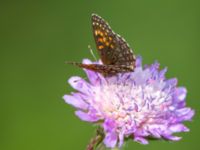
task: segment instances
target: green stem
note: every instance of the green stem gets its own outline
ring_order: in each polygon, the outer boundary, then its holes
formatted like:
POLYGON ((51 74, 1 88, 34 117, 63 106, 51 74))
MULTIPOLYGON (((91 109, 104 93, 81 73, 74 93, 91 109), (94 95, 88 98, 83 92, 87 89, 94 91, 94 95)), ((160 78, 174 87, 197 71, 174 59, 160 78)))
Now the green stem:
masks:
POLYGON ((102 142, 104 138, 104 133, 102 128, 100 127, 98 127, 96 131, 96 133, 95 137, 91 139, 89 144, 87 146, 87 150, 104 150, 102 146, 101 147, 102 143, 102 142))
POLYGON ((91 142, 87 145, 87 149, 85 150, 120 150, 120 149, 116 147, 117 148, 111 148, 113 149, 106 148, 106 147, 103 142, 104 137, 105 137, 103 129, 100 127, 98 128, 97 129, 95 137, 94 137, 89 141, 91 142))

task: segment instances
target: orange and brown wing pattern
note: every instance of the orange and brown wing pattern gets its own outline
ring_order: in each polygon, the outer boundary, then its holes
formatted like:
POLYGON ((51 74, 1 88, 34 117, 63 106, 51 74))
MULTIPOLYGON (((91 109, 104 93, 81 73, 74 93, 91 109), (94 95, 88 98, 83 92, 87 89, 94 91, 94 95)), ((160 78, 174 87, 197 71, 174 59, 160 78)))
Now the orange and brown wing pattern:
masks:
POLYGON ((100 55, 101 61, 102 59, 103 64, 85 64, 72 62, 71 64, 73 64, 82 68, 88 69, 102 74, 106 76, 110 76, 114 75, 118 73, 134 71, 136 58, 128 44, 121 36, 116 34, 111 28, 107 22, 99 16, 95 14, 92 14, 92 21, 93 33, 97 49, 100 55))
POLYGON ((92 18, 93 33, 97 48, 99 52, 103 64, 111 65, 124 66, 124 65, 130 68, 130 69, 126 71, 133 70, 135 66, 135 56, 132 51, 127 42, 119 35, 114 32, 106 21, 99 16, 93 13, 92 18))
POLYGON ((104 64, 111 65, 109 64, 114 64, 112 57, 113 53, 114 49, 115 51, 116 45, 115 38, 115 34, 110 27, 106 21, 97 15, 96 14, 92 14, 92 21, 93 33, 97 49, 100 55, 101 59, 103 63, 104 64))
POLYGON ((97 72, 103 74, 105 76, 111 76, 117 74, 115 73, 126 72, 129 71, 127 70, 131 71, 129 67, 125 65, 110 65, 94 64, 86 64, 74 62, 67 62, 65 63, 75 65, 81 68, 83 68, 97 72))
POLYGON ((120 36, 121 35, 116 35, 117 42, 116 43, 116 47, 114 51, 113 52, 113 60, 117 60, 115 61, 115 65, 123 65, 128 67, 130 69, 128 70, 126 71, 130 71, 134 70, 135 67, 136 57, 133 53, 132 49, 130 48, 128 44, 125 40, 125 39, 120 36))

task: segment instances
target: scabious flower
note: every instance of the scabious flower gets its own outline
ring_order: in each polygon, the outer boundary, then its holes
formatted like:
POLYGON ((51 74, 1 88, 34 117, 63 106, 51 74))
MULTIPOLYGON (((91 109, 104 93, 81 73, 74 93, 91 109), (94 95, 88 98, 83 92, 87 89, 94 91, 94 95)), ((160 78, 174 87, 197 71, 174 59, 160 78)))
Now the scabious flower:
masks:
MULTIPOLYGON (((191 120, 194 114, 194 110, 186 106, 185 100, 187 91, 184 87, 177 87, 177 78, 169 79, 165 79, 166 68, 160 71, 159 66, 157 62, 149 66, 142 67, 141 61, 141 57, 137 57, 136 63, 136 67, 133 72, 122 73, 109 77, 105 77, 98 73, 88 70, 83 69, 86 73, 89 81, 87 81, 80 77, 74 76, 69 79, 69 84, 77 91, 68 95, 64 95, 65 102, 73 106, 77 109, 75 113, 81 120, 100 124, 104 131, 105 137, 103 141, 106 146, 112 148, 116 146, 121 147, 123 144, 125 138, 131 138, 135 141, 139 142, 143 144, 148 144, 148 138, 151 137, 159 139, 164 139, 174 141, 180 140, 180 137, 174 136, 173 133, 180 132, 186 132, 190 130, 182 124, 185 121, 191 120)), ((82 62, 87 64, 94 63, 86 59, 82 62)))

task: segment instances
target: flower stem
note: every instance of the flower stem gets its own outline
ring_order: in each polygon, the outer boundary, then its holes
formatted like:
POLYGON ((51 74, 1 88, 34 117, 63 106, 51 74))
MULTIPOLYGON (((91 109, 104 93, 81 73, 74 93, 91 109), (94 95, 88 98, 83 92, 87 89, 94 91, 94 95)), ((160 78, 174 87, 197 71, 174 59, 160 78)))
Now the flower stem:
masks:
POLYGON ((98 127, 96 131, 96 133, 95 137, 94 137, 89 141, 91 142, 87 145, 87 149, 85 150, 120 150, 120 149, 116 147, 111 149, 107 148, 106 147, 103 142, 104 137, 105 137, 103 129, 100 127, 98 127))
POLYGON ((104 138, 104 132, 102 128, 100 127, 98 127, 96 133, 95 137, 91 139, 89 144, 87 145, 87 149, 85 150, 106 150, 106 148, 102 142, 104 138))

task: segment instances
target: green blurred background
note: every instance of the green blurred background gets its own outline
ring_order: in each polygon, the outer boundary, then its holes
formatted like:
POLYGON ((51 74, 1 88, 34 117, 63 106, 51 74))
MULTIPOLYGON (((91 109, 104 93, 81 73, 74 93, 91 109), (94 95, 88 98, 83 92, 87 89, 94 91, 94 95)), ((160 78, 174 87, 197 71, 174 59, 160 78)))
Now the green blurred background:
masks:
POLYGON ((95 12, 107 20, 115 31, 124 37, 133 48, 135 53, 142 55, 144 63, 151 64, 155 59, 160 62, 162 67, 167 66, 169 70, 166 77, 177 77, 179 80, 179 85, 184 85, 188 88, 187 104, 196 110, 196 115, 192 122, 185 123, 191 130, 192 132, 177 134, 184 137, 180 142, 151 141, 149 145, 145 146, 129 141, 125 149, 128 150, 134 149, 139 150, 177 150, 198 149, 200 145, 199 139, 200 129, 199 108, 200 110, 200 94, 199 90, 200 76, 199 61, 200 51, 200 2, 197 0, 127 0, 122 1, 118 0, 103 0, 99 1, 89 0, 59 0, 55 1, 33 0, 22 1, 2 0, 0 4, 0 89, 0 116, 1 120, 0 125, 0 150, 84 150, 89 140, 94 133, 94 126, 88 123, 80 121, 74 114, 74 108, 64 103, 62 97, 65 93, 69 93, 72 89, 67 83, 67 79, 73 75, 85 76, 82 70, 69 65, 64 64, 65 60, 72 61, 80 61, 84 58, 92 58, 87 46, 90 44, 94 50, 95 48, 90 21, 91 13, 95 12))

